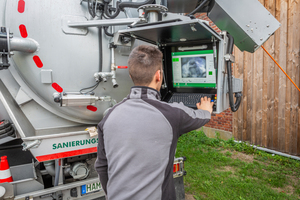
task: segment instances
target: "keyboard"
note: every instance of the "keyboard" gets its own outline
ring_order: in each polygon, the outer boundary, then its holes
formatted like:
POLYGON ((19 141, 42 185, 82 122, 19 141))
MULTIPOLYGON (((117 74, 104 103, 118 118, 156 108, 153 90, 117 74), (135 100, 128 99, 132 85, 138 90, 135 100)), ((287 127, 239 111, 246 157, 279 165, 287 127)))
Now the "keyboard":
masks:
POLYGON ((178 103, 182 102, 184 105, 192 108, 196 108, 196 104, 199 103, 201 98, 205 96, 210 97, 213 102, 215 100, 215 96, 214 94, 210 94, 192 93, 174 93, 171 98, 170 97, 169 103, 178 102, 178 103))

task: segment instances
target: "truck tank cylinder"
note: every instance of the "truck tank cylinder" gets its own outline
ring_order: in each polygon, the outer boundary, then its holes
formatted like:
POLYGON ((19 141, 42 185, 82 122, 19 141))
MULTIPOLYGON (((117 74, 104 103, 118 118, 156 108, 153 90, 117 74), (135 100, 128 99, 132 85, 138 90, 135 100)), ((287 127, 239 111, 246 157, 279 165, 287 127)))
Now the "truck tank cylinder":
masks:
MULTIPOLYGON (((60 107, 58 103, 53 101, 53 93, 67 93, 78 92, 84 88, 88 88, 95 85, 94 73, 99 72, 99 54, 103 55, 101 72, 110 72, 111 59, 111 52, 109 49, 110 38, 106 37, 104 33, 99 37, 97 27, 81 28, 72 28, 68 26, 68 22, 77 23, 92 22, 97 20, 91 19, 86 7, 86 2, 76 3, 72 0, 55 0, 51 1, 51 9, 43 2, 36 0, 25 1, 25 11, 20 13, 16 7, 19 1, 7 1, 4 10, 6 14, 5 21, 5 26, 9 28, 14 37, 10 39, 11 50, 14 50, 14 55, 10 57, 10 63, 14 78, 18 82, 19 86, 25 94, 20 92, 20 98, 25 99, 31 99, 29 103, 23 104, 22 108, 31 123, 36 130, 46 131, 46 127, 50 127, 61 132, 61 127, 80 126, 88 124, 97 124, 103 117, 103 112, 110 107, 110 102, 78 99, 66 99, 65 103, 70 107, 60 107), (31 113, 38 110, 44 112, 36 115, 31 113), (100 38, 103 51, 100 52, 99 43, 100 38), (40 123, 41 118, 38 115, 48 119, 40 123), (95 109, 89 109, 91 103, 95 109), (22 27, 22 33, 20 27, 22 27)), ((93 91, 97 97, 110 96, 118 102, 127 96, 133 84, 128 74, 128 69, 117 69, 113 85, 110 76, 107 82, 102 81, 97 87, 88 89, 93 91)), ((115 65, 120 66, 127 66, 127 62, 128 56, 132 48, 138 44, 137 42, 133 47, 127 48, 117 47, 115 54, 115 65)), ((114 32, 124 28, 124 26, 115 26, 114 32)), ((137 11, 131 15, 135 18, 138 16, 137 11)), ((115 19, 124 20, 121 14, 115 19)))

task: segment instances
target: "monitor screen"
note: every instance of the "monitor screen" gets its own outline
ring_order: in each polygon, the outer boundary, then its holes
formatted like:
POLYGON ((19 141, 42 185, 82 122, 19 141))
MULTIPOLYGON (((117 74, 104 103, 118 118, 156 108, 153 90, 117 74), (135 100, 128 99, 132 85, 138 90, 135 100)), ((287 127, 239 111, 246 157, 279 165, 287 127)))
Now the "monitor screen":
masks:
POLYGON ((203 51, 198 51, 176 52, 172 52, 172 62, 173 84, 174 88, 216 88, 216 70, 214 67, 214 63, 213 50, 201 50, 203 51))

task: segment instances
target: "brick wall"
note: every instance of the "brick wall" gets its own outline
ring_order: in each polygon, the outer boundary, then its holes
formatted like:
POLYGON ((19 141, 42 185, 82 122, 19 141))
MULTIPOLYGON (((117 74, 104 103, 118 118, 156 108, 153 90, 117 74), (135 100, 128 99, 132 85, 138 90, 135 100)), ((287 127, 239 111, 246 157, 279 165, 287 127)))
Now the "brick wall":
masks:
MULTIPOLYGON (((230 108, 225 111, 219 114, 212 114, 212 116, 211 121, 207 124, 204 126, 208 127, 222 130, 232 132, 232 126, 233 116, 230 108)), ((197 18, 209 21, 210 26, 216 31, 219 33, 222 31, 207 17, 206 13, 198 13, 194 15, 197 18)))
POLYGON ((210 122, 205 125, 207 127, 218 129, 226 131, 232 132, 232 122, 233 116, 231 111, 230 108, 219 114, 212 114, 212 116, 210 122))

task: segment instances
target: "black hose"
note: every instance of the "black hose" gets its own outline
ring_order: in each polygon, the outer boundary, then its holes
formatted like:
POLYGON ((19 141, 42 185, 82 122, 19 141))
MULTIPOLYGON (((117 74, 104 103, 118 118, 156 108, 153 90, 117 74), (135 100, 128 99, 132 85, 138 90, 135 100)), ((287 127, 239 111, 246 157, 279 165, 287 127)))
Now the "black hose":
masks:
MULTIPOLYGON (((227 68, 228 80, 229 98, 230 105, 232 112, 236 112, 238 109, 240 105, 242 97, 242 93, 240 92, 235 94, 236 100, 236 101, 234 104, 233 93, 232 79, 232 75, 231 60, 227 61, 227 68)), ((227 54, 231 54, 233 53, 234 39, 229 33, 227 35, 229 39, 228 40, 228 45, 227 54)))
POLYGON ((205 0, 201 3, 200 4, 200 5, 190 13, 186 16, 193 15, 203 8, 205 5, 209 0, 205 0))
POLYGON ((82 94, 87 94, 93 92, 99 85, 101 81, 97 81, 99 82, 95 82, 97 83, 95 84, 94 85, 89 87, 83 88, 79 91, 81 95, 82 94), (87 90, 89 91, 86 91, 87 90), (84 92, 85 91, 87 92, 84 92))
POLYGON ((120 10, 119 6, 120 2, 118 0, 116 7, 117 10, 116 10, 114 14, 110 14, 109 9, 108 7, 109 3, 105 3, 104 5, 104 9, 105 15, 111 19, 112 19, 116 18, 119 14, 121 10, 120 10))
MULTIPOLYGON (((99 48, 99 69, 98 67, 99 72, 102 72, 103 55, 102 38, 102 27, 98 27, 98 32, 99 48)), ((98 82, 97 82, 93 85, 92 86, 80 89, 80 94, 87 94, 94 91, 99 85, 101 81, 100 79, 98 82)))
POLYGON ((1 130, 0 131, 0 135, 4 134, 8 132, 12 129, 12 127, 10 124, 8 127, 1 130))
POLYGON ((113 33, 109 33, 108 30, 108 26, 105 26, 104 28, 103 26, 105 34, 108 36, 113 37, 115 35, 113 33))
POLYGON ((233 52, 234 43, 234 39, 228 32, 227 35, 229 40, 228 41, 228 45, 227 52, 228 54, 232 54, 233 52))
POLYGON ((123 2, 119 4, 120 11, 121 10, 123 11, 125 7, 133 8, 137 8, 143 5, 150 4, 151 4, 156 0, 147 0, 143 2, 123 2))
POLYGON ((100 19, 105 18, 106 19, 110 19, 108 17, 104 15, 104 10, 101 12, 100 19))
POLYGON ((215 0, 210 0, 210 4, 208 6, 207 13, 209 13, 213 8, 215 4, 215 0))
POLYGON ((0 135, 0 139, 10 136, 13 137, 14 135, 14 129, 11 129, 11 130, 4 134, 0 135))
POLYGON ((124 2, 120 3, 118 0, 116 8, 117 9, 114 14, 110 14, 108 6, 110 4, 107 2, 105 2, 104 9, 105 14, 108 18, 112 19, 118 16, 120 12, 120 11, 124 11, 124 8, 127 7, 133 8, 137 8, 143 5, 147 4, 151 4, 156 0, 147 0, 143 2, 124 2))

